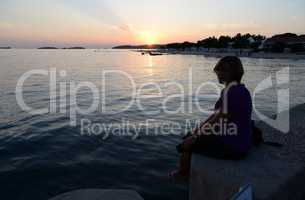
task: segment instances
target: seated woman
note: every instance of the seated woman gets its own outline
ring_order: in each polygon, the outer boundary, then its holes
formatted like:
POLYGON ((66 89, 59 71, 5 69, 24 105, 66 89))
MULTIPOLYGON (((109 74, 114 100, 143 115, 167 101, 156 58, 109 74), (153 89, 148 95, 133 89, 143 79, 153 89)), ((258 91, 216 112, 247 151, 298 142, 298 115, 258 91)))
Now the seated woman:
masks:
POLYGON ((252 104, 251 95, 245 86, 240 82, 244 73, 242 64, 239 58, 234 56, 229 56, 221 59, 214 69, 220 83, 225 85, 225 89, 221 92, 221 96, 215 105, 215 112, 208 119, 186 136, 181 144, 176 147, 181 154, 179 170, 171 173, 170 176, 177 177, 189 177, 191 154, 196 153, 215 158, 234 160, 244 158, 248 153, 252 145, 252 135, 251 124, 252 104))

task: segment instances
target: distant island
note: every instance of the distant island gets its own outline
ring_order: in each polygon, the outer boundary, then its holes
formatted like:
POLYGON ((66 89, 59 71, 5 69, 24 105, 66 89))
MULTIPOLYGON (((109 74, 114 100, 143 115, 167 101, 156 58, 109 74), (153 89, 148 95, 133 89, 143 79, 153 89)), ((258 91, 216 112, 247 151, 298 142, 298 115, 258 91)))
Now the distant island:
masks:
POLYGON ((61 48, 64 49, 87 49, 84 47, 69 47, 67 48, 61 48))
POLYGON ((0 47, 0 49, 11 49, 11 47, 0 47))
POLYGON ((85 47, 66 47, 62 48, 52 47, 40 47, 37 49, 85 49, 85 47))
POLYGON ((56 47, 40 47, 37 49, 59 49, 56 47))

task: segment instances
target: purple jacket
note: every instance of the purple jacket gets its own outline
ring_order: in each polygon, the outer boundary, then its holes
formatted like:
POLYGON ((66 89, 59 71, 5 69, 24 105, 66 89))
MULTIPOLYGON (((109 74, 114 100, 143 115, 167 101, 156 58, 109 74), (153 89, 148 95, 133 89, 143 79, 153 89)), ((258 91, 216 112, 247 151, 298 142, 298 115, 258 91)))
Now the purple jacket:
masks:
POLYGON ((220 109, 223 111, 225 105, 227 108, 227 112, 229 117, 225 122, 223 119, 221 124, 222 128, 220 132, 222 142, 228 147, 237 152, 242 154, 247 153, 250 149, 252 145, 252 128, 251 123, 252 107, 252 103, 251 96, 247 88, 243 84, 239 84, 231 87, 230 88, 227 93, 227 98, 223 98, 225 93, 223 89, 221 96, 215 105, 215 109, 220 109), (224 105, 224 99, 227 99, 227 103, 224 105))

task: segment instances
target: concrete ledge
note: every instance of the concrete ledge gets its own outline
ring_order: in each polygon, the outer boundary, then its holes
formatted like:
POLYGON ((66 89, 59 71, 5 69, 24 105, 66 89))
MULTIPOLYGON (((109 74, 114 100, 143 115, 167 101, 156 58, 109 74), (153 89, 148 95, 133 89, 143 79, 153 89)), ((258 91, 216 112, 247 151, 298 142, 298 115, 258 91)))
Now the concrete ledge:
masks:
POLYGON ((77 190, 65 193, 50 199, 48 200, 143 200, 143 199, 137 192, 130 190, 112 190, 92 189, 83 189, 81 190, 77 190))
POLYGON ((250 154, 245 160, 239 161, 228 161, 213 159, 197 155, 193 155, 192 160, 190 186, 190 200, 204 200, 202 199, 220 200, 229 199, 238 191, 240 187, 248 183, 252 185, 255 199, 274 199, 278 200, 285 199, 304 199, 305 195, 304 185, 305 183, 305 124, 303 115, 305 114, 305 105, 301 105, 294 108, 290 111, 290 132, 287 134, 283 134, 263 123, 257 125, 263 130, 266 141, 273 141, 283 143, 284 147, 276 147, 264 145, 258 148, 254 148, 250 154))

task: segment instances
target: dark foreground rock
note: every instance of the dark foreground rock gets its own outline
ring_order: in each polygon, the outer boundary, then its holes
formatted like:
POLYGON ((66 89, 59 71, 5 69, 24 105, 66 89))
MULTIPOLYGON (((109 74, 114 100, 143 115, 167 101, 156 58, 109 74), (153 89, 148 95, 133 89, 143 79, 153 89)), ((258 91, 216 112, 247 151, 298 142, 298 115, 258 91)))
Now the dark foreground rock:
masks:
POLYGON ((265 140, 283 144, 283 147, 276 147, 263 144, 259 147, 255 147, 247 158, 241 161, 228 161, 213 159, 197 155, 193 155, 192 160, 190 187, 190 200, 208 199, 219 200, 230 199, 234 193, 237 193, 241 186, 249 184, 253 187, 254 199, 274 199, 278 200, 285 199, 303 200, 305 196, 305 192, 304 188, 305 182, 305 104, 296 107, 290 110, 290 133, 284 134, 262 122, 257 125, 263 130, 265 140))
POLYGON ((143 200, 141 196, 136 192, 131 190, 111 190, 91 189, 85 189, 81 190, 78 190, 70 192, 65 193, 50 199, 48 200, 143 200))

